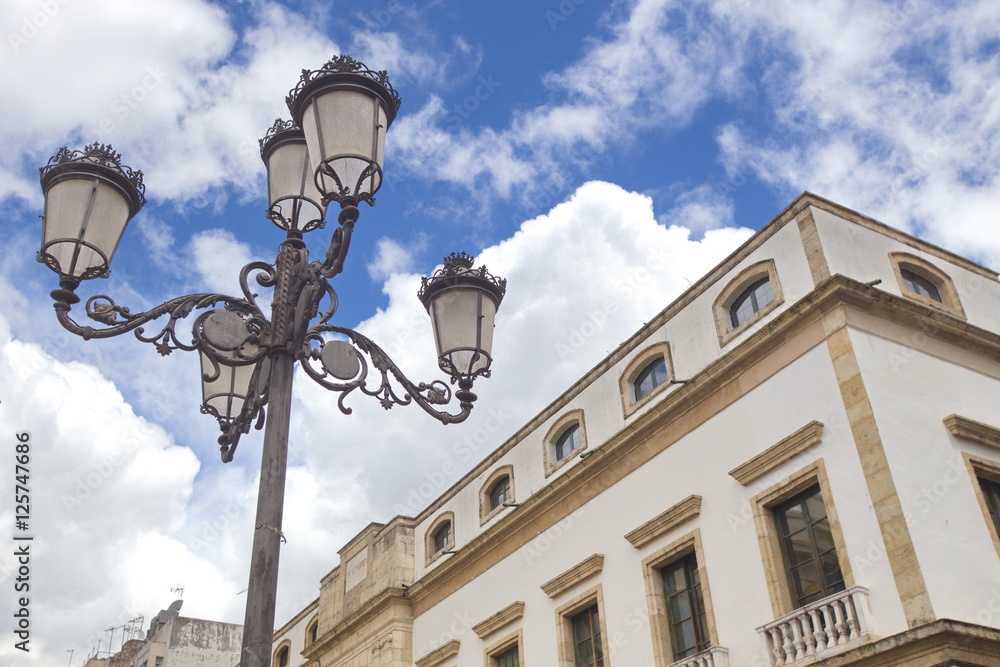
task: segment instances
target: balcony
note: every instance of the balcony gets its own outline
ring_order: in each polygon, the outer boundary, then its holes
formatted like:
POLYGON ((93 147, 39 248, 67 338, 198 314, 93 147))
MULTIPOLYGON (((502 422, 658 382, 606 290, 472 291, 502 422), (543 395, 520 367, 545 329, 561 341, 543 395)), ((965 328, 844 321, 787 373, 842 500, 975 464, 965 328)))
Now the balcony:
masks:
POLYGON ((757 629, 762 638, 772 665, 777 667, 789 665, 807 665, 871 642, 876 638, 872 630, 868 605, 868 589, 856 586, 800 608, 757 629))
POLYGON ((720 646, 714 646, 695 655, 691 656, 670 664, 669 667, 729 667, 728 653, 728 649, 720 646))

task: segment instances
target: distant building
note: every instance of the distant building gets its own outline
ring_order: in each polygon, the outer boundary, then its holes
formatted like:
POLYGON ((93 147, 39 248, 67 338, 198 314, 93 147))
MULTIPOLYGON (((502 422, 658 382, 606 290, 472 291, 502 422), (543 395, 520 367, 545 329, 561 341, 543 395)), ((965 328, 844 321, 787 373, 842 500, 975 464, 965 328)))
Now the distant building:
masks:
POLYGON ((371 524, 340 550, 340 564, 320 580, 319 599, 278 634, 274 655, 287 650, 289 667, 475 667, 750 667, 779 665, 960 667, 1000 665, 1000 285, 991 270, 811 194, 804 194, 578 381, 417 516, 371 524))
POLYGON ((145 640, 128 640, 119 653, 104 659, 92 658, 84 667, 233 667, 239 660, 242 638, 242 626, 238 625, 183 617, 178 614, 183 601, 177 600, 153 618, 145 640))

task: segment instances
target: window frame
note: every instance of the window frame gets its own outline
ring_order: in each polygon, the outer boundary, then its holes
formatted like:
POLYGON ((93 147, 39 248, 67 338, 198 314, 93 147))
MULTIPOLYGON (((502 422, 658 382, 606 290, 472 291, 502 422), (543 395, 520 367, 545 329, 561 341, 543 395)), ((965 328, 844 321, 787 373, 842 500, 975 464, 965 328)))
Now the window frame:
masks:
POLYGON ((649 624, 655 647, 654 653, 657 667, 667 667, 677 662, 670 617, 668 610, 663 578, 663 571, 672 565, 692 556, 696 562, 704 612, 707 647, 702 652, 720 644, 715 620, 708 574, 702 545, 700 529, 696 528, 644 558, 642 562, 642 568, 649 614, 649 624))
POLYGON ((839 568, 839 557, 836 553, 836 544, 821 553, 817 540, 815 526, 823 521, 829 522, 829 513, 820 519, 812 520, 807 500, 817 495, 822 499, 824 512, 826 512, 826 503, 821 487, 817 484, 770 508, 777 522, 778 536, 782 546, 782 555, 792 601, 797 609, 846 589, 843 573, 839 568), (802 531, 808 536, 810 559, 820 578, 820 594, 818 598, 810 599, 805 595, 797 592, 802 583, 795 574, 791 561, 792 543, 789 536, 785 536, 780 517, 781 513, 796 506, 801 507, 807 521, 802 531), (839 584, 828 585, 821 560, 831 549, 837 557, 840 580, 839 584))
POLYGON ((1000 462, 995 461, 967 453, 961 453, 970 475, 973 490, 983 515, 987 530, 999 558, 1000 556, 1000 526, 997 526, 990 510, 989 502, 981 482, 985 481, 1000 486, 1000 462))
POLYGON ((319 617, 318 614, 307 623, 304 635, 304 646, 308 648, 319 639, 318 626, 319 617))
POLYGON ((966 315, 953 280, 950 276, 934 264, 916 255, 906 252, 890 252, 889 258, 901 295, 924 305, 947 312, 962 319, 966 319, 966 315), (936 300, 911 289, 907 284, 904 271, 911 273, 933 285, 936 289, 941 300, 936 300))
POLYGON ((637 353, 629 363, 619 378, 619 383, 624 417, 628 417, 675 386, 671 382, 675 377, 670 342, 660 342, 648 346, 637 353), (640 374, 659 357, 663 358, 667 374, 667 380, 655 387, 640 399, 635 399, 634 384, 640 374))
POLYGON ((479 498, 480 514, 480 525, 483 525, 508 508, 501 504, 496 507, 491 507, 491 490, 506 476, 509 481, 509 498, 504 502, 516 503, 516 494, 513 465, 508 464, 499 467, 492 471, 480 488, 479 498))
POLYGON ((577 458, 579 454, 587 450, 588 446, 583 410, 577 409, 565 413, 555 421, 548 431, 544 439, 544 452, 545 476, 547 477, 577 458), (555 454, 556 444, 559 438, 575 424, 579 426, 580 445, 562 458, 557 460, 555 454))
POLYGON ((845 590, 856 585, 835 501, 823 459, 819 458, 815 461, 751 498, 751 504, 774 617, 779 618, 799 608, 795 605, 794 598, 786 572, 784 554, 773 509, 818 484, 822 493, 845 590))
POLYGON ((280 667, 281 664, 280 659, 283 653, 286 660, 286 667, 290 662, 290 652, 291 644, 290 640, 286 639, 280 643, 278 647, 274 651, 272 660, 272 664, 276 667, 280 667))
POLYGON ((606 615, 604 611, 602 587, 598 585, 557 608, 556 612, 557 634, 558 667, 577 667, 575 651, 575 645, 572 621, 576 616, 593 608, 597 610, 597 620, 600 633, 600 649, 602 657, 602 667, 609 667, 609 649, 606 622, 606 615))
POLYGON ((455 516, 454 512, 449 511, 439 514, 429 526, 425 532, 424 547, 425 545, 425 566, 428 566, 437 560, 443 555, 445 551, 454 549, 456 542, 456 531, 455 516), (440 549, 436 548, 436 538, 439 531, 447 522, 451 527, 450 542, 440 549))
POLYGON ((523 642, 523 630, 517 629, 516 631, 505 636, 501 639, 486 647, 484 652, 485 656, 485 667, 499 667, 500 663, 499 660, 515 649, 518 654, 518 667, 524 667, 523 642))
POLYGON ((742 270, 720 291, 713 304, 713 311, 720 347, 723 347, 752 327, 784 303, 783 291, 773 259, 766 259, 750 265, 742 270), (752 286, 764 278, 768 278, 774 298, 737 326, 733 326, 730 314, 730 308, 752 286))

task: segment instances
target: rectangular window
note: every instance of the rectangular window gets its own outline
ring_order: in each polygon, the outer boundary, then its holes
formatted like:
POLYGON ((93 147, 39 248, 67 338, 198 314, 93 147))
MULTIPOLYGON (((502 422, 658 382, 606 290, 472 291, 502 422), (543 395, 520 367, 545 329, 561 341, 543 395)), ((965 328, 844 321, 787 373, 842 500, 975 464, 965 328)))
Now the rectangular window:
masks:
POLYGON ((816 485, 799 495, 777 506, 773 510, 792 598, 796 608, 843 590, 845 585, 820 487, 816 485))
POLYGON ((675 661, 694 655, 710 647, 709 634, 707 630, 705 607, 698 572, 696 555, 692 553, 662 569, 664 596, 670 628, 671 642, 675 661))
POLYGON ((516 647, 494 658, 494 665, 497 667, 519 667, 519 657, 518 648, 516 647))
POLYGON ((991 517, 996 531, 1000 536, 1000 484, 989 479, 979 478, 979 482, 991 517))
POLYGON ((571 618, 573 646, 574 650, 574 667, 603 667, 604 663, 598 612, 598 607, 594 605, 571 618))

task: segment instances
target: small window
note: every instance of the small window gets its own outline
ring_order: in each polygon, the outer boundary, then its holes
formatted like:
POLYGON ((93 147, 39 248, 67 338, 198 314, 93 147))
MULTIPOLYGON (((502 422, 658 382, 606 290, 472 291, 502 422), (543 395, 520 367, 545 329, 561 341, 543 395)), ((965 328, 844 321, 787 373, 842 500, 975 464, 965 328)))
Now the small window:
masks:
POLYGON ((598 607, 594 605, 572 617, 570 621, 572 628, 572 634, 574 654, 574 667, 604 667, 603 652, 598 611, 598 607))
POLYGON ((639 401, 657 387, 668 381, 668 374, 666 364, 664 357, 660 356, 655 359, 642 369, 636 377, 632 384, 633 388, 633 396, 635 401, 639 401))
POLYGON ((282 647, 279 651, 277 655, 276 663, 276 667, 288 667, 289 659, 289 651, 287 647, 282 647))
POLYGON ((994 481, 982 478, 978 479, 995 529, 1000 536, 1000 484, 994 481))
POLYGON ((489 501, 491 510, 499 508, 504 503, 510 501, 511 495, 510 476, 504 476, 494 484, 489 493, 489 501))
POLYGON ((433 542, 435 552, 441 552, 451 545, 452 541, 452 523, 449 521, 441 525, 434 533, 433 542))
POLYGON ((752 316, 774 300, 774 296, 769 275, 757 280, 744 290, 734 301, 729 309, 731 327, 735 329, 752 316))
POLYGON ((310 646, 311 644, 315 643, 318 637, 318 616, 311 621, 311 622, 307 628, 306 635, 306 646, 310 646))
POLYGON ((493 664, 497 667, 519 667, 519 652, 517 647, 514 648, 501 654, 493 658, 493 664))
POLYGON ((904 286, 909 290, 914 293, 941 303, 944 303, 937 286, 932 281, 913 271, 906 269, 901 269, 901 275, 903 279, 904 286))
POLYGON ((696 555, 693 553, 671 564, 662 571, 665 602, 670 629, 671 643, 675 661, 692 656, 709 648, 710 643, 706 620, 706 613, 698 571, 696 555))
POLYGON ((845 585, 838 558, 831 528, 820 487, 818 485, 773 509, 794 606, 798 608, 844 589, 845 585))
POLYGON ((559 462, 581 446, 580 426, 577 422, 564 431, 555 442, 555 460, 559 462))

